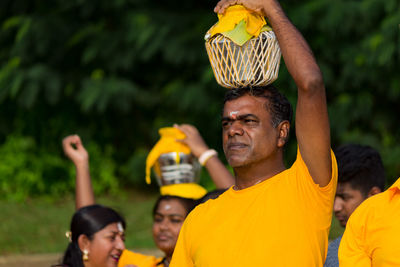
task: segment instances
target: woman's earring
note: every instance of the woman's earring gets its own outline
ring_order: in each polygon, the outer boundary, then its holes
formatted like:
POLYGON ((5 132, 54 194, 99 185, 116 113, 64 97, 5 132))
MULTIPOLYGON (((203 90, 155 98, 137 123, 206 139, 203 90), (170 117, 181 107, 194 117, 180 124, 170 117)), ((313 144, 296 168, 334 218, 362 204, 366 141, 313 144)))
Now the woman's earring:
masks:
POLYGON ((89 255, 88 257, 89 254, 87 250, 85 249, 84 248, 83 253, 82 260, 85 261, 89 260, 89 255))

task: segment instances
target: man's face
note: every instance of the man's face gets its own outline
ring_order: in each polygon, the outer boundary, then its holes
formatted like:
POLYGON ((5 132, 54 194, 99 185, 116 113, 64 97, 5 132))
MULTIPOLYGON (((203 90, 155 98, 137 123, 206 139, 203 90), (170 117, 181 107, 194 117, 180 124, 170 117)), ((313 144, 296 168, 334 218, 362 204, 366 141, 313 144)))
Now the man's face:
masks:
POLYGON ((277 129, 272 126, 270 113, 265 108, 266 99, 263 98, 246 95, 236 99, 225 103, 222 121, 223 135, 223 146, 225 155, 228 162, 233 168, 246 166, 263 161, 276 152, 279 133, 277 129))
POLYGON ((345 182, 343 183, 338 183, 337 190, 334 203, 334 209, 335 215, 342 227, 345 227, 348 220, 350 216, 357 207, 366 199, 363 195, 361 191, 357 189, 353 189, 350 183, 345 182))

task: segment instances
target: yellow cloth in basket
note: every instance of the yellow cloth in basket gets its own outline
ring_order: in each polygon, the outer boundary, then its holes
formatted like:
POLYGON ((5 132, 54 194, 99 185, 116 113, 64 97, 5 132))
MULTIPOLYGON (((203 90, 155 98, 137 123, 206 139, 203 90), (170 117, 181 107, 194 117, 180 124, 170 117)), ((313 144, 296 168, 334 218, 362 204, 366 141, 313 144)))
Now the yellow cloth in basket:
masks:
POLYGON ((209 31, 210 37, 211 37, 219 33, 231 38, 233 37, 232 41, 241 45, 244 43, 243 40, 248 40, 253 37, 257 37, 263 29, 264 25, 267 25, 264 17, 254 12, 247 9, 241 5, 235 5, 227 8, 226 12, 222 15, 218 14, 219 20, 209 31), (235 28, 238 26, 237 30, 235 28))

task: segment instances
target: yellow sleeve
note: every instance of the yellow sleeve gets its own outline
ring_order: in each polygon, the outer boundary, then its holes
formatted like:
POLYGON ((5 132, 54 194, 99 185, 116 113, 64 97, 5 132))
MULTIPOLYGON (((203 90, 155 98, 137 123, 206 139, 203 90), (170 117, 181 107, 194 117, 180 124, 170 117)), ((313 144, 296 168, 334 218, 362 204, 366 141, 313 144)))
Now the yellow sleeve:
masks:
POLYGON ((145 255, 133 252, 128 250, 124 250, 118 263, 118 267, 123 267, 127 265, 135 265, 141 267, 154 267, 161 260, 153 256, 145 255))
POLYGON ((331 177, 330 181, 326 186, 322 187, 315 183, 311 175, 305 162, 304 161, 299 148, 297 150, 297 155, 296 160, 292 167, 296 170, 298 176, 302 177, 300 181, 308 185, 306 186, 311 186, 314 190, 318 191, 325 195, 329 195, 329 199, 332 199, 334 197, 336 189, 338 176, 338 170, 336 158, 332 150, 330 151, 331 155, 331 177))
POLYGON ((361 209, 355 211, 351 216, 347 223, 345 232, 342 239, 340 243, 338 254, 340 267, 365 267, 372 266, 372 262, 366 248, 366 241, 364 237, 366 229, 365 228, 367 222, 363 214, 364 209, 360 206, 361 209))
POLYGON ((188 231, 188 225, 190 222, 190 213, 189 215, 186 219, 180 231, 180 232, 177 243, 175 247, 172 259, 170 265, 170 267, 190 267, 194 266, 193 259, 192 261, 190 250, 188 244, 189 239, 190 241, 190 231, 188 231))
POLYGON ((291 185, 293 182, 297 192, 299 194, 298 198, 302 200, 307 210, 312 211, 311 215, 321 219, 325 218, 323 223, 326 227, 330 227, 331 221, 332 211, 335 194, 337 183, 337 176, 338 178, 336 158, 331 149, 331 160, 332 168, 331 179, 327 186, 321 187, 314 182, 303 159, 299 149, 297 150, 297 158, 291 169, 295 178, 294 180, 290 180, 291 185))
POLYGON ((333 194, 334 196, 336 189, 338 177, 338 170, 336 158, 334 153, 331 149, 330 151, 331 157, 331 177, 330 181, 326 186, 322 187, 321 187, 317 184, 316 184, 308 170, 306 163, 305 163, 299 149, 298 147, 297 161, 298 160, 302 166, 302 168, 307 173, 303 175, 307 178, 307 179, 313 186, 313 187, 319 191, 323 192, 334 191, 333 194))

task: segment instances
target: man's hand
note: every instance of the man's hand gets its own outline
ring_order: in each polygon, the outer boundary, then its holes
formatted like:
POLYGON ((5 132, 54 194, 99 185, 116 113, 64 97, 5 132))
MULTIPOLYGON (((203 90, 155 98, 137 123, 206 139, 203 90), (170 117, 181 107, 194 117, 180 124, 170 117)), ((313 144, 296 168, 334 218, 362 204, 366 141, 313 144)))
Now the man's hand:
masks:
POLYGON ((180 125, 175 124, 174 127, 180 130, 186 135, 186 139, 176 140, 185 144, 190 148, 192 153, 196 158, 200 157, 201 154, 209 149, 209 148, 204 141, 199 132, 194 126, 188 124, 184 124, 180 125))
POLYGON ((269 2, 275 2, 275 0, 223 0, 219 1, 213 11, 220 14, 224 14, 226 10, 229 6, 236 5, 242 5, 248 9, 260 14, 261 15, 266 16, 265 9, 265 5, 269 2))
POLYGON ((64 152, 67 157, 76 165, 82 164, 83 163, 88 163, 89 156, 88 153, 83 145, 79 136, 77 135, 72 135, 65 137, 62 142, 64 152))

